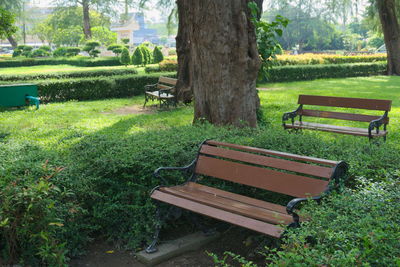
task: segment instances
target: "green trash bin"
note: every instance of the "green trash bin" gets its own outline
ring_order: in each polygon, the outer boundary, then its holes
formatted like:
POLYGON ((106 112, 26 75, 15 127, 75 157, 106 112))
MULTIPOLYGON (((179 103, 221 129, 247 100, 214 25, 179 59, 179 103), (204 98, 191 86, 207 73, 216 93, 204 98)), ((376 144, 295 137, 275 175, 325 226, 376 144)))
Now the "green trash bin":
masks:
POLYGON ((33 84, 15 84, 11 85, 0 85, 0 107, 14 107, 30 105, 35 104, 38 110, 40 102, 38 95, 38 89, 37 85, 33 84))

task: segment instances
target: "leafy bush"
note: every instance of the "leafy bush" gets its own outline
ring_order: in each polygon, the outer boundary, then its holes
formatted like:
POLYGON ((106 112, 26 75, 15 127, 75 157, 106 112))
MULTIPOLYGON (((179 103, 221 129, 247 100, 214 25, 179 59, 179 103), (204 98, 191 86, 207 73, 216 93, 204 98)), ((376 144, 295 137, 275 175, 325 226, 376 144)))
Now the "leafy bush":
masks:
POLYGON ((77 56, 81 51, 82 50, 78 47, 68 47, 66 51, 66 55, 64 56, 70 57, 77 56))
POLYGON ((386 54, 363 55, 355 56, 327 55, 329 54, 302 54, 300 55, 277 55, 277 59, 273 62, 276 66, 299 65, 306 65, 329 64, 335 64, 356 63, 368 63, 373 62, 386 61, 387 57, 386 54))
POLYGON ((145 67, 145 72, 148 73, 152 73, 161 72, 161 71, 159 66, 149 66, 145 67))
POLYGON ((355 193, 347 189, 342 194, 334 196, 324 201, 321 206, 311 202, 302 212, 310 215, 310 221, 304 222, 301 228, 290 231, 281 251, 274 254, 269 254, 269 259, 273 262, 271 266, 390 266, 398 266, 400 262, 400 221, 397 212, 400 208, 400 184, 397 178, 387 182, 373 183, 366 183, 355 193))
POLYGON ((158 63, 164 60, 164 57, 159 47, 157 46, 156 46, 153 51, 153 56, 154 62, 152 63, 158 63))
POLYGON ((102 70, 80 71, 65 72, 45 73, 32 74, 18 75, 4 75, 0 76, 0 81, 31 81, 36 82, 32 80, 55 79, 75 78, 96 77, 105 76, 127 75, 138 74, 137 70, 133 69, 111 69, 109 70, 102 70))
POLYGON ((124 46, 117 44, 113 44, 107 47, 108 52, 109 51, 111 51, 117 56, 122 53, 124 46))
POLYGON ((123 49, 121 53, 120 60, 121 64, 125 65, 126 66, 130 64, 131 63, 131 59, 129 54, 129 50, 127 48, 123 48, 123 49))
POLYGON ((151 64, 153 61, 152 55, 150 50, 147 46, 143 45, 139 46, 139 47, 141 51, 143 56, 142 65, 146 66, 147 64, 151 64))
POLYGON ((137 66, 142 65, 143 65, 144 57, 142 51, 140 47, 137 47, 134 52, 132 56, 132 64, 137 66))
POLYGON ((89 57, 98 57, 98 54, 100 54, 100 51, 96 48, 100 46, 100 43, 96 41, 88 41, 90 42, 86 42, 86 43, 82 50, 86 52, 91 56, 89 57))
POLYGON ((270 70, 270 74, 268 78, 268 82, 281 82, 296 81, 317 79, 324 78, 333 78, 354 77, 361 76, 380 75, 385 73, 387 65, 383 62, 378 63, 366 63, 344 64, 335 64, 313 65, 303 65, 289 66, 275 67, 270 70))
POLYGON ((17 48, 15 48, 12 56, 15 57, 21 56, 30 57, 32 54, 33 47, 26 45, 18 45, 17 48))
POLYGON ((41 49, 37 49, 32 52, 31 56, 34 57, 45 57, 50 55, 50 53, 49 52, 45 50, 40 48, 41 49))
POLYGON ((159 63, 160 71, 164 72, 167 71, 177 71, 178 69, 178 64, 176 60, 165 60, 159 63))
MULTIPOLYGON (((121 64, 118 58, 112 57, 104 57, 95 59, 86 57, 76 57, 74 58, 40 58, 32 59, 34 58, 20 59, 8 60, 0 61, 0 67, 18 67, 27 66, 48 65, 67 65, 87 67, 106 66, 120 66, 121 64)), ((56 56, 54 53, 57 49, 53 52, 53 56, 62 57, 57 55, 62 53, 66 53, 65 48, 61 48, 65 52, 56 52, 56 56)))
MULTIPOLYGON (((106 77, 102 77, 56 80, 42 80, 34 81, 34 83, 38 85, 39 94, 44 101, 56 101, 79 100, 91 100, 108 98, 125 97, 142 94, 144 93, 144 86, 148 84, 152 84, 156 83, 160 74, 154 75, 142 75, 138 76, 128 75, 118 75, 106 77)), ((163 73, 162 75, 172 77, 176 76, 175 74, 167 73, 163 73)))

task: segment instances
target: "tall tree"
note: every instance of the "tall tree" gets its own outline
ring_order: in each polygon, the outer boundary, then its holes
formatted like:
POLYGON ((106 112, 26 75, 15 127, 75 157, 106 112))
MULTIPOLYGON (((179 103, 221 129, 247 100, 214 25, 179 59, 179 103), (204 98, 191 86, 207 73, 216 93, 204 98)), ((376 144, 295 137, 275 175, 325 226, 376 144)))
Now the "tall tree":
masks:
MULTIPOLYGON (((25 0, 0 0, 0 8, 4 9, 17 15, 19 14, 22 8, 24 1, 25 0)), ((13 35, 15 32, 7 34, 5 36, 8 40, 14 49, 18 44, 13 35)))
POLYGON ((195 0, 177 0, 179 19, 177 42, 178 62, 179 62, 178 79, 182 86, 193 92, 195 104, 195 115, 194 120, 200 120, 204 119, 214 124, 221 125, 227 124, 238 126, 248 125, 253 127, 257 125, 256 112, 259 105, 259 100, 256 89, 256 81, 260 65, 260 61, 257 49, 254 27, 250 20, 250 11, 247 5, 250 0, 205 0, 201 1, 195 0))
POLYGON ((382 27, 387 52, 388 64, 388 75, 400 75, 400 31, 399 20, 397 16, 396 9, 396 4, 395 0, 376 0, 376 3, 382 27))
MULTIPOLYGON (((0 7, 0 37, 1 39, 5 37, 8 38, 14 34, 17 31, 17 27, 14 25, 15 21, 15 16, 10 12, 0 7)), ((9 38, 9 40, 13 47, 17 46, 16 41, 14 44, 9 38)))

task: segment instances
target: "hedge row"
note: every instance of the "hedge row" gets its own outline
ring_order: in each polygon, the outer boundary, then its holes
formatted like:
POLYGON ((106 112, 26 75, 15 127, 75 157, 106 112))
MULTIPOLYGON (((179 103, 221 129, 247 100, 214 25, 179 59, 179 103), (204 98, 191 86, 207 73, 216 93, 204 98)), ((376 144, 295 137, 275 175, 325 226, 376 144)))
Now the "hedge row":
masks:
MULTIPOLYGON (((270 71, 268 82, 286 82, 293 81, 310 80, 324 78, 337 78, 352 77, 363 76, 380 75, 386 72, 386 62, 377 62, 375 63, 365 63, 343 64, 332 64, 310 65, 283 66, 273 67, 270 71)), ((148 67, 144 70, 148 73, 155 73, 161 71, 159 67, 148 67)))
POLYGON ((137 70, 133 69, 118 69, 114 70, 110 69, 101 69, 103 70, 80 71, 48 73, 27 74, 23 75, 0 75, 0 81, 23 81, 32 80, 53 79, 76 78, 90 77, 111 76, 119 75, 138 74, 137 70))
POLYGON ((109 77, 81 78, 77 79, 47 80, 31 81, 38 85, 40 95, 42 100, 46 102, 53 101, 84 100, 90 100, 110 98, 127 97, 135 95, 139 95, 144 93, 144 86, 148 84, 153 84, 157 82, 159 76, 176 77, 176 73, 157 73, 159 74, 134 76, 130 75, 120 75, 109 77))
POLYGON ((90 59, 88 58, 31 58, 12 60, 8 60, 0 61, 0 68, 11 67, 33 66, 42 65, 69 65, 86 67, 107 66, 118 66, 122 65, 117 57, 105 57, 103 58, 90 59))
POLYGON ((326 54, 302 54, 300 55, 278 55, 277 60, 273 62, 276 66, 299 65, 306 65, 329 64, 336 64, 357 63, 369 63, 374 62, 385 61, 387 58, 386 54, 363 55, 355 56, 328 55, 326 54))
POLYGON ((379 62, 377 63, 366 63, 344 64, 336 64, 314 65, 307 65, 289 66, 275 67, 270 70, 268 82, 285 82, 294 81, 309 80, 325 78, 337 78, 352 77, 363 76, 380 75, 385 73, 387 66, 385 62, 379 62))

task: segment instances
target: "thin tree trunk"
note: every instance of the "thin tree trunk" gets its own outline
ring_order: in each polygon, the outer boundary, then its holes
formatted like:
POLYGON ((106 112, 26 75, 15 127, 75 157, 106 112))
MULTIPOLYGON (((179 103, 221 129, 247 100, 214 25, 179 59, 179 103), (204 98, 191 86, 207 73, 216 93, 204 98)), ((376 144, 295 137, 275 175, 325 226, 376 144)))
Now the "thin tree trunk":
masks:
POLYGON ((14 37, 10 35, 8 36, 7 37, 7 38, 9 42, 13 48, 16 48, 18 45, 17 41, 13 38, 14 37))
POLYGON ((179 12, 179 29, 177 39, 178 60, 180 65, 178 74, 179 84, 193 92, 195 104, 195 121, 204 119, 216 125, 229 125, 242 126, 247 125, 253 127, 257 126, 256 111, 259 105, 259 100, 256 89, 256 81, 260 64, 256 43, 254 27, 249 19, 250 13, 247 5, 250 0, 177 0, 179 12))
POLYGON ((384 35, 384 38, 387 52, 388 70, 388 75, 400 75, 400 28, 398 19, 396 14, 396 5, 395 0, 377 0, 377 5, 380 18, 384 35))
POLYGON ((90 21, 89 4, 89 0, 82 0, 83 14, 83 27, 85 39, 87 40, 92 38, 91 28, 90 21))

